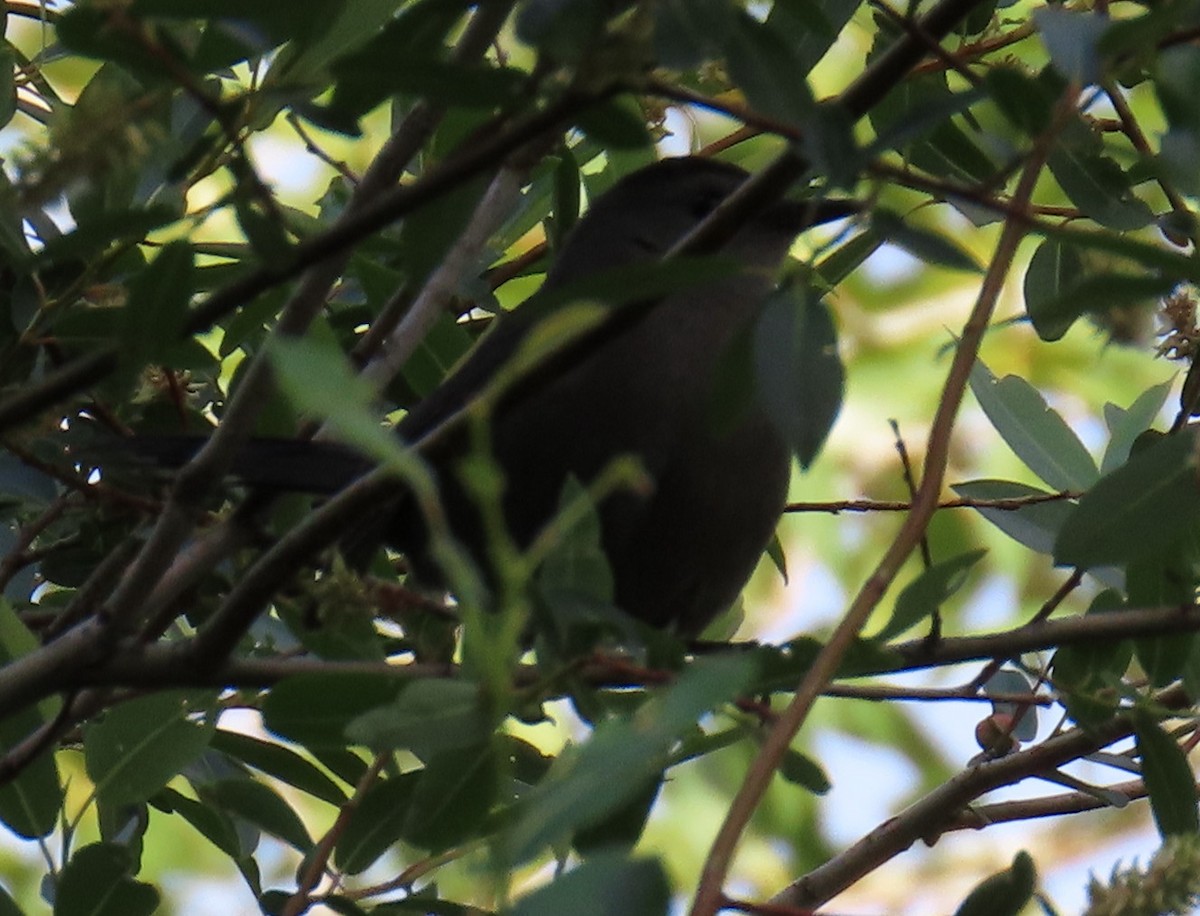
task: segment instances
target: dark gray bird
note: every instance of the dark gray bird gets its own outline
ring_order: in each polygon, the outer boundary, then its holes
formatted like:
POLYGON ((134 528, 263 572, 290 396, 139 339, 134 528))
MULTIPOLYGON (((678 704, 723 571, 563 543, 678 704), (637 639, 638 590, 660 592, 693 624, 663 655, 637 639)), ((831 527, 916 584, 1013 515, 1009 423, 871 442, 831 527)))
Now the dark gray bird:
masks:
MULTIPOLYGON (((736 599, 767 544, 783 508, 791 465, 788 444, 762 409, 752 404, 718 433, 713 420, 713 374, 736 335, 752 321, 796 235, 808 225, 849 213, 847 204, 780 201, 741 228, 719 251, 744 266, 735 275, 682 289, 644 307, 617 311, 596 337, 560 353, 498 404, 491 425, 493 453, 506 478, 502 509, 515 543, 525 547, 554 514, 569 476, 587 484, 618 454, 637 455, 654 483, 650 494, 615 493, 600 504, 603 545, 612 569, 617 607, 650 624, 693 636, 736 599)), ((669 159, 632 173, 594 201, 566 239, 542 289, 552 292, 604 271, 659 259, 748 177, 741 168, 704 158, 669 159)), ((253 442, 238 458, 234 472, 249 484, 323 493, 336 491, 371 468, 371 462, 348 449, 325 442, 253 442)), ((538 320, 534 310, 524 305, 501 318, 450 377, 401 421, 396 432, 408 442, 417 442, 479 393, 538 320)), ((455 466, 463 441, 454 435, 440 440, 427 455, 436 473, 452 531, 486 569, 486 554, 476 509, 457 482, 455 466)), ((397 500, 380 532, 385 540, 407 553, 422 578, 437 578, 424 547, 424 533, 409 500, 397 500)), ((185 461, 188 452, 159 439, 155 457, 170 464, 185 461)))

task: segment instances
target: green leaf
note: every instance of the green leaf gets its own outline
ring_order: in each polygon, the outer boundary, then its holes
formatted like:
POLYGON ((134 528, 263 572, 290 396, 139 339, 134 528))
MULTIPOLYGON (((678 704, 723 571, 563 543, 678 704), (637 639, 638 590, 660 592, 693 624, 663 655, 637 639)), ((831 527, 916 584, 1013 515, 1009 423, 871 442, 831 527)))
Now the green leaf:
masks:
POLYGON ((575 116, 578 127, 591 139, 605 146, 620 150, 635 150, 650 147, 652 142, 646 126, 646 118, 634 100, 627 96, 617 96, 588 107, 575 116))
POLYGON ((1012 375, 997 380, 980 360, 972 370, 970 378, 971 389, 990 421, 1017 456, 1048 485, 1059 490, 1085 490, 1097 480, 1098 473, 1094 460, 1075 434, 1056 411, 1050 408, 1037 390, 1024 380, 1012 375))
POLYGON ((1115 161, 1098 153, 1082 149, 1069 141, 1054 146, 1047 161, 1049 169, 1072 202, 1089 217, 1107 228, 1122 232, 1145 227, 1153 220, 1153 214, 1146 203, 1131 194, 1129 179, 1115 161))
POLYGON ((358 874, 369 867, 401 838, 415 787, 421 775, 418 770, 376 782, 366 791, 352 812, 336 842, 335 860, 339 869, 351 874, 358 874))
MULTIPOLYGON (((1120 695, 1116 687, 1132 660, 1133 646, 1130 640, 1084 642, 1060 647, 1054 654, 1052 662, 1053 682, 1063 696, 1064 706, 1075 721, 1084 726, 1097 724, 1110 718, 1117 711, 1120 695)), ((1086 617, 1123 610, 1126 606, 1119 593, 1114 590, 1107 590, 1097 595, 1086 612, 1086 617)))
POLYGON ((354 717, 394 700, 402 685, 392 678, 373 674, 350 673, 296 675, 282 681, 268 694, 263 706, 264 725, 271 731, 287 739, 306 746, 340 749, 346 744, 346 726, 354 717))
MULTIPOLYGON (((976 511, 1012 539, 1038 553, 1051 554, 1059 531, 1073 510, 1074 503, 1064 500, 1031 503, 1012 510, 977 506, 976 511)), ((977 480, 952 485, 952 489, 961 498, 976 501, 1026 498, 1033 496, 1049 496, 1049 492, 1020 483, 1000 480, 977 480)))
POLYGON ((982 549, 976 549, 937 563, 923 571, 917 578, 907 585, 898 597, 890 619, 874 638, 882 642, 897 636, 931 615, 965 584, 969 571, 988 551, 982 549))
POLYGON ((283 798, 262 782, 249 778, 228 778, 197 786, 201 799, 207 804, 247 821, 263 831, 284 841, 303 853, 310 852, 313 843, 300 817, 283 798))
POLYGON ((1148 429, 1160 413, 1172 386, 1170 381, 1148 388, 1126 410, 1108 402, 1104 407, 1104 418, 1111 436, 1101 463, 1101 474, 1107 474, 1124 464, 1128 459, 1135 440, 1148 429))
POLYGON ((108 805, 130 804, 145 801, 202 754, 209 744, 213 728, 208 712, 209 698, 185 691, 168 691, 132 699, 110 710, 97 722, 88 726, 84 739, 84 755, 88 774, 97 788, 97 795, 108 805), (206 724, 195 722, 197 712, 205 713, 206 724))
POLYGON ((809 757, 790 748, 785 755, 779 773, 788 782, 802 787, 818 796, 827 794, 832 787, 832 783, 821 765, 809 757))
POLYGON ((429 477, 418 455, 403 447, 393 433, 383 427, 369 405, 373 402, 374 392, 369 383, 352 372, 344 355, 333 345, 311 339, 272 338, 268 351, 280 388, 297 409, 317 417, 329 425, 343 441, 369 456, 410 484, 429 477))
POLYGON ((23 911, 5 888, 0 887, 0 916, 23 916, 23 911))
MULTIPOLYGON (((1015 720, 1009 734, 1018 741, 1027 742, 1031 741, 1036 737, 1038 725, 1037 706, 1007 701, 992 701, 993 715, 1008 715, 1015 720)), ((992 674, 983 685, 983 692, 990 695, 1015 694, 1026 694, 1035 692, 1035 685, 1031 679, 1022 672, 1010 667, 1004 667, 992 674)))
POLYGON ((478 686, 474 682, 439 679, 425 679, 406 684, 391 704, 379 706, 356 716, 345 725, 345 732, 352 742, 363 744, 376 750, 393 749, 406 749, 423 759, 442 752, 475 745, 491 732, 491 720, 483 706, 478 686))
POLYGON ((575 832, 572 842, 573 847, 586 857, 599 851, 621 848, 632 849, 640 838, 655 802, 659 795, 665 780, 660 776, 654 778, 639 791, 633 794, 626 803, 616 808, 595 824, 575 832))
POLYGON ((1017 853, 1010 868, 989 877, 975 887, 955 912, 954 916, 1017 916, 1024 911, 1035 890, 1037 878, 1035 866, 1032 858, 1025 850, 1017 853))
POLYGON ((507 912, 507 916, 628 916, 664 916, 668 913, 671 891, 663 868, 657 860, 629 859, 624 854, 615 852, 592 856, 569 872, 521 899, 507 912))
POLYGON ((0 127, 7 125, 17 111, 17 98, 14 72, 17 61, 16 53, 12 45, 6 41, 0 41, 0 127))
POLYGON ((412 791, 403 828, 403 839, 416 846, 436 853, 480 835, 484 830, 487 815, 500 796, 500 767, 490 744, 486 742, 473 747, 459 748, 432 757, 420 774, 412 791))
POLYGON ((989 68, 984 77, 984 82, 994 102, 1012 124, 1030 137, 1037 137, 1050 126, 1055 100, 1055 93, 1049 90, 1045 80, 1032 78, 1016 67, 1002 65, 989 68))
POLYGON ((503 847, 512 863, 524 862, 550 843, 559 842, 577 830, 592 826, 630 801, 652 779, 667 765, 670 748, 684 731, 693 728, 700 715, 740 693, 753 679, 754 666, 751 658, 733 657, 706 658, 693 663, 676 683, 645 704, 632 719, 609 719, 598 724, 590 740, 563 753, 555 762, 546 778, 522 800, 503 847))
POLYGON ((195 282, 194 253, 188 242, 176 241, 164 246, 155 258, 137 277, 131 285, 122 323, 122 355, 131 367, 138 368, 146 361, 161 361, 177 345, 195 282))
POLYGON ((334 805, 341 805, 346 799, 345 794, 334 781, 312 763, 289 748, 282 745, 239 733, 217 729, 213 734, 211 745, 214 749, 243 762, 312 796, 334 805))
POLYGON ((1063 526, 1055 543, 1054 554, 1056 563, 1084 568, 1123 564, 1164 550, 1191 534, 1200 510, 1200 492, 1196 478, 1196 437, 1192 432, 1166 437, 1132 456, 1128 463, 1102 478, 1082 498, 1063 526))
POLYGON ((150 804, 162 811, 178 815, 217 848, 232 859, 237 860, 245 855, 234 823, 226 813, 180 793, 170 787, 166 787, 150 799, 150 804))
POLYGON ((169 205, 155 204, 144 208, 115 210, 94 215, 71 232, 48 241, 42 249, 36 253, 34 264, 40 266, 66 263, 76 258, 92 256, 115 243, 141 240, 150 232, 175 221, 179 214, 169 205))
POLYGON ((1045 341, 1055 341, 1062 337, 1078 317, 1079 312, 1051 310, 1049 306, 1060 301, 1083 277, 1083 260, 1077 248, 1058 239, 1043 239, 1031 259, 1025 275, 1023 288, 1027 314, 1040 338, 1045 341))
POLYGON ((1184 752, 1174 738, 1167 734, 1156 720, 1143 710, 1134 710, 1133 719, 1137 750, 1142 762, 1142 774, 1150 799, 1151 811, 1160 834, 1164 839, 1173 835, 1193 835, 1200 831, 1195 782, 1191 767, 1184 752))
MULTIPOLYGON (((1182 607, 1194 605, 1196 590, 1196 577, 1192 561, 1180 544, 1142 557, 1128 564, 1126 575, 1128 603, 1133 607, 1182 607)), ((1163 636, 1141 638, 1134 641, 1134 654, 1154 687, 1162 688, 1179 678, 1189 660, 1197 637, 1196 633, 1180 633, 1163 636)))
MULTIPOLYGON (((295 5, 282 4, 291 14, 291 19, 311 19, 312 25, 299 34, 301 53, 284 60, 284 82, 305 81, 323 78, 325 69, 334 60, 352 51, 374 37, 395 18, 397 7, 395 0, 343 0, 334 6, 320 6, 310 9, 297 9, 295 5)), ((277 80, 281 78, 272 65, 270 80, 277 80)), ((270 0, 274 5, 279 0, 270 0)))
POLYGON ((893 213, 879 210, 872 213, 871 221, 872 229, 886 240, 900 247, 916 258, 926 263, 951 269, 978 273, 982 270, 974 257, 947 238, 935 232, 906 223, 893 213))
POLYGON ((1152 274, 1135 274, 1091 271, 1083 273, 1067 288, 1058 292, 1053 298, 1033 302, 1030 317, 1041 338, 1050 341, 1059 339, 1076 319, 1086 313, 1101 315, 1110 309, 1142 308, 1148 309, 1162 296, 1170 292, 1178 282, 1174 278, 1152 274))
POLYGON ((111 844, 92 844, 76 850, 62 871, 57 884, 54 903, 53 916, 149 916, 157 910, 160 900, 158 891, 151 885, 135 881, 130 873, 133 864, 125 847, 111 844))
MULTIPOLYGON (((16 835, 30 839, 46 836, 56 828, 64 797, 53 749, 49 747, 30 762, 16 778, 0 786, 0 818, 16 835)), ((55 715, 61 701, 53 700, 30 706, 0 721, 0 752, 6 751, 27 738, 55 715)), ((0 666, 35 650, 38 642, 7 601, 0 597, 0 666)))
POLYGON ((767 17, 767 24, 774 28, 791 49, 800 72, 807 74, 829 50, 860 5, 860 0, 775 0, 767 17))
POLYGON ((872 229, 867 229, 852 236, 819 263, 816 268, 816 273, 829 288, 837 286, 859 267, 884 244, 884 239, 872 229))
POLYGON ((829 311, 814 290, 786 287, 773 294, 764 305, 754 329, 754 362, 759 394, 770 416, 795 451, 802 467, 807 469, 816 457, 841 408, 844 386, 844 370, 837 351, 836 331, 829 311))
MULTIPOLYGON (((585 505, 586 511, 572 513, 577 516, 575 523, 558 540, 538 568, 537 577, 538 592, 552 612, 577 606, 580 601, 595 605, 612 605, 614 590, 612 571, 603 548, 599 514, 590 500, 585 505)), ((560 513, 569 505, 588 498, 586 489, 572 476, 564 486, 559 505, 560 513)))
POLYGON ((711 37, 719 44, 727 70, 734 83, 743 91, 751 106, 758 111, 792 124, 801 125, 814 113, 815 103, 806 79, 806 70, 793 49, 771 25, 758 21, 747 13, 739 11, 729 17, 724 31, 711 37))
POLYGON ((605 5, 599 0, 527 0, 522 6, 515 22, 516 33, 522 41, 561 60, 575 61, 594 45, 606 19, 605 5))
POLYGON ((1098 12, 1080 12, 1057 7, 1046 7, 1034 11, 1033 19, 1056 68, 1063 77, 1083 86, 1099 82, 1103 74, 1098 45, 1110 22, 1109 17, 1098 12))

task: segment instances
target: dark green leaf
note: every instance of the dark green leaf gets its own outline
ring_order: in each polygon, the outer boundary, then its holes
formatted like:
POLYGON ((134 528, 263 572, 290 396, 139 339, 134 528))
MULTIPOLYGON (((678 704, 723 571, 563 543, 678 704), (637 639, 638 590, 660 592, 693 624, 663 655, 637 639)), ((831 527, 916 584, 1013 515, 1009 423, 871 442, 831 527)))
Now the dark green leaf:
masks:
POLYGON ((1010 122, 1030 137, 1038 137, 1049 127, 1055 101, 1055 94, 1049 90, 1044 80, 1034 79, 1015 67, 997 66, 989 69, 985 75, 984 80, 992 99, 1010 122))
POLYGON ((662 0, 651 7, 655 18, 655 45, 661 65, 671 69, 690 69, 720 54, 718 36, 725 34, 735 13, 732 7, 721 0, 662 0))
MULTIPOLYGON (((985 518, 1017 542, 1039 553, 1050 554, 1059 531, 1072 510, 1074 504, 1066 500, 1031 503, 1015 509, 980 507, 976 510, 985 518)), ((963 499, 985 501, 1008 499, 1019 499, 1050 494, 1045 491, 1020 483, 998 480, 978 480, 952 485, 954 492, 963 499)))
POLYGON ((103 718, 86 729, 84 741, 85 762, 89 776, 96 785, 99 797, 107 804, 114 805, 135 803, 148 799, 204 752, 211 738, 212 725, 195 722, 197 711, 207 715, 207 699, 186 691, 168 691, 136 698, 109 710, 103 718))
POLYGON ((335 805, 341 805, 345 800, 346 796, 334 781, 313 764, 289 748, 244 734, 216 729, 211 742, 212 747, 315 797, 335 805))
MULTIPOLYGON (((1126 572, 1128 603, 1133 607, 1183 607, 1193 605, 1196 592, 1196 579, 1193 564, 1183 549, 1178 546, 1146 555, 1128 565, 1126 572)), ((1134 641, 1134 654, 1154 687, 1162 687, 1178 679, 1190 657, 1197 637, 1195 633, 1181 633, 1164 636, 1142 638, 1134 641)))
POLYGON ((835 287, 866 261, 884 242, 883 238, 871 228, 854 235, 817 265, 816 273, 830 288, 835 287))
POLYGON ((1176 741, 1146 712, 1137 709, 1133 715, 1137 750, 1142 762, 1142 776, 1149 794, 1152 814, 1160 834, 1164 839, 1173 835, 1194 835, 1200 831, 1194 776, 1186 756, 1176 741))
POLYGON ((1193 133, 1200 130, 1200 111, 1196 103, 1196 87, 1200 78, 1200 50, 1191 44, 1181 44, 1162 49, 1156 61, 1154 87, 1163 110, 1171 127, 1193 133))
POLYGON ((663 784, 662 777, 655 777, 641 791, 635 794, 624 804, 596 823, 575 833, 571 844, 584 856, 606 849, 631 848, 637 843, 641 836, 654 804, 658 797, 663 784))
POLYGON ((1193 166, 1200 158, 1200 133, 1195 129, 1173 128, 1160 137, 1159 152, 1156 163, 1162 177, 1186 194, 1194 196, 1200 193, 1200 177, 1193 166))
POLYGON ((955 912, 955 916, 1017 916, 1024 911, 1035 891, 1037 876, 1033 859, 1026 851, 1017 853, 1010 868, 991 876, 976 886, 955 912))
POLYGON ((797 751, 789 749, 784 758, 779 773, 787 781, 804 788, 816 795, 825 795, 833 786, 823 768, 811 758, 797 751))
POLYGON ((588 137, 606 146, 610 146, 618 150, 634 150, 649 147, 652 140, 646 126, 646 116, 629 96, 619 96, 588 107, 576 116, 576 124, 588 137))
POLYGON ((150 232, 174 221, 178 215, 172 207, 164 205, 152 205, 142 209, 123 210, 104 213, 93 217, 73 231, 60 237, 49 240, 36 256, 36 264, 41 265, 60 264, 75 258, 88 256, 105 249, 112 243, 128 240, 140 240, 150 232))
POLYGON ((1147 430, 1159 415, 1172 386, 1170 381, 1146 389, 1126 410, 1109 403, 1104 406, 1104 418, 1110 434, 1110 439, 1101 463, 1101 474, 1107 474, 1123 464, 1128 460, 1134 441, 1147 430))
POLYGON ((204 784, 198 788, 201 798, 205 803, 245 820, 262 830, 288 843, 302 853, 307 853, 312 847, 312 842, 301 819, 284 799, 263 783, 250 778, 231 778, 204 784))
POLYGON ((806 69, 792 47, 771 24, 758 21, 748 14, 740 12, 728 18, 725 31, 711 37, 720 45, 728 71, 733 81, 744 93, 751 106, 758 111, 792 124, 803 125, 813 112, 815 103, 806 80, 806 69))
POLYGON ((508 916, 628 916, 666 916, 671 894, 665 873, 657 860, 631 859, 620 853, 594 855, 569 872, 521 899, 507 912, 508 916))
POLYGON ((360 714, 390 702, 395 698, 401 686, 395 679, 371 674, 312 674, 293 677, 280 682, 268 695, 263 707, 264 724, 273 732, 299 744, 320 747, 342 748, 346 743, 345 731, 347 723, 360 714))
POLYGON ((272 338, 269 352, 279 386, 296 408, 328 422, 343 440, 397 473, 403 479, 410 482, 425 475, 423 464, 415 454, 403 448, 398 439, 381 425, 370 406, 375 395, 368 382, 352 373, 345 356, 332 342, 322 342, 312 339, 272 338))
POLYGON ((1097 480, 1098 473, 1094 460, 1075 434, 1056 411, 1050 408, 1037 390, 1022 379, 1010 375, 998 381, 982 362, 977 362, 970 376, 971 389, 989 419, 1007 444, 1028 467, 1050 486, 1060 490, 1085 490, 1097 480))
POLYGON ((17 107, 16 85, 14 79, 14 71, 17 61, 14 49, 10 43, 3 40, 0 44, 0 127, 6 126, 15 114, 17 107))
POLYGON ((346 722, 345 733, 352 741, 377 749, 406 749, 423 759, 442 752, 475 745, 491 732, 491 721, 482 704, 478 686, 472 682, 437 679, 425 679, 406 684, 391 704, 379 706, 356 716, 346 722))
MULTIPOLYGON (((1120 694, 1115 688, 1132 659, 1132 643, 1128 640, 1084 642, 1061 647, 1055 652, 1052 663, 1053 682, 1064 697, 1063 702, 1072 718, 1081 725, 1097 724, 1110 718, 1117 710, 1120 694)), ((1107 590, 1097 595, 1088 608, 1087 615, 1092 616, 1121 610, 1126 606, 1119 593, 1113 590, 1107 590)))
POLYGON ((23 912, 9 893, 5 888, 0 887, 0 916, 24 916, 23 912))
POLYGON ((930 617, 949 598, 965 584, 970 569, 986 554, 987 550, 977 549, 935 564, 922 572, 918 577, 906 586, 897 599, 891 618, 874 638, 881 641, 886 641, 904 632, 921 621, 930 617))
POLYGON ((350 874, 359 874, 370 866, 401 838, 415 786, 421 775, 419 771, 396 776, 377 782, 367 790, 351 813, 336 843, 335 858, 338 868, 350 874))
POLYGON ((910 254, 924 262, 956 270, 980 272, 980 268, 973 256, 942 235, 905 223, 898 217, 886 211, 877 211, 872 214, 872 229, 883 238, 902 248, 910 254))
POLYGON ((1061 302, 1083 277, 1083 259, 1075 247, 1056 239, 1043 239, 1031 259, 1024 280, 1024 294, 1026 310, 1035 329, 1042 340, 1053 341, 1061 338, 1079 315, 1078 311, 1048 308, 1051 304, 1061 302))
POLYGON ((437 852, 479 836, 483 829, 487 815, 499 798, 500 774, 495 754, 487 742, 473 747, 460 748, 432 757, 420 774, 412 793, 403 829, 403 838, 415 846, 437 852))
POLYGON ((355 120, 385 100, 389 94, 399 91, 404 87, 400 83, 391 83, 391 67, 397 67, 402 71, 427 66, 436 67, 445 66, 436 55, 445 47, 445 40, 450 30, 462 16, 464 4, 437 2, 423 2, 406 6, 367 41, 356 49, 338 58, 330 67, 337 83, 329 109, 341 117, 355 120), (377 70, 382 71, 378 79, 368 78, 377 70))
MULTIPOLYGON (((614 593, 612 572, 602 545, 600 518, 593 505, 589 503, 574 525, 560 538, 540 566, 537 575, 538 592, 552 611, 580 600, 593 604, 604 605, 612 603, 614 593)), ((565 485, 560 501, 560 508, 587 498, 586 490, 574 478, 570 478, 565 485)))
POLYGON ((1085 494, 1060 531, 1055 544, 1054 555, 1057 563, 1087 568, 1123 564, 1165 550, 1190 534, 1200 513, 1200 492, 1196 478, 1195 436, 1191 432, 1167 437, 1132 456, 1128 463, 1102 478, 1085 494))
POLYGON ((1149 309, 1154 302, 1174 288, 1176 281, 1172 278, 1151 274, 1092 272, 1079 275, 1070 286, 1057 292, 1052 298, 1036 301, 1036 310, 1029 314, 1035 328, 1044 340, 1051 341, 1058 339, 1077 318, 1088 313, 1103 315, 1106 310, 1135 307, 1149 309))
POLYGON ((135 368, 147 361, 159 361, 177 344, 195 282, 194 254, 189 244, 179 241, 164 246, 146 269, 141 272, 131 285, 122 323, 122 353, 135 368))
POLYGON ((391 95, 403 93, 424 97, 441 104, 487 109, 513 102, 528 81, 528 75, 512 68, 446 62, 421 58, 363 56, 341 62, 335 68, 337 87, 329 108, 340 115, 351 114, 357 116, 365 113, 391 95))
POLYGON ((787 287, 774 294, 765 304, 754 330, 754 358, 759 394, 771 417, 794 449, 803 468, 807 468, 816 457, 841 407, 844 384, 844 372, 837 350, 836 331, 829 311, 813 290, 787 287))
POLYGON ((1054 146, 1048 160, 1049 169, 1073 203, 1088 216, 1102 225, 1117 231, 1126 231, 1144 227, 1153 220, 1153 214, 1145 203, 1131 194, 1129 180, 1114 160, 1082 148, 1068 142, 1054 146))
POLYGON ((238 837, 238 833, 231 819, 225 812, 183 795, 167 786, 150 800, 151 804, 162 811, 177 814, 216 847, 232 859, 237 860, 245 854, 238 837))
POLYGON ((526 0, 516 19, 516 33, 522 41, 556 57, 568 61, 576 60, 594 45, 597 36, 603 27, 606 16, 605 4, 599 0, 526 0))
POLYGON ((153 886, 135 881, 130 873, 132 865, 128 851, 123 847, 110 844, 92 844, 76 850, 61 873, 55 893, 54 916, 149 916, 157 910, 159 903, 159 893, 153 886))
POLYGON ((1102 67, 1097 45, 1110 24, 1109 17, 1098 12, 1085 12, 1068 10, 1058 5, 1035 10, 1033 17, 1055 67, 1067 79, 1080 85, 1097 83, 1102 77, 1102 67))
MULTIPOLYGON (((64 796, 52 747, 36 757, 15 779, 0 786, 0 818, 16 835, 30 839, 46 836, 56 827, 64 796)), ((0 721, 0 751, 6 751, 25 739, 54 717, 60 700, 30 706, 0 721)), ((9 603, 0 597, 0 664, 5 664, 34 650, 38 644, 36 638, 20 620, 9 603)))
POLYGON ((788 45, 801 73, 807 74, 828 51, 860 5, 862 0, 775 0, 766 21, 788 45))
POLYGON ((513 863, 525 861, 549 843, 560 841, 580 829, 592 826, 630 801, 667 764, 667 754, 679 734, 693 727, 700 715, 741 692, 753 679, 753 660, 742 657, 713 657, 694 662, 675 684, 644 705, 632 719, 600 722, 587 743, 570 749, 557 759, 546 778, 523 799, 519 813, 512 823, 504 850, 513 863))

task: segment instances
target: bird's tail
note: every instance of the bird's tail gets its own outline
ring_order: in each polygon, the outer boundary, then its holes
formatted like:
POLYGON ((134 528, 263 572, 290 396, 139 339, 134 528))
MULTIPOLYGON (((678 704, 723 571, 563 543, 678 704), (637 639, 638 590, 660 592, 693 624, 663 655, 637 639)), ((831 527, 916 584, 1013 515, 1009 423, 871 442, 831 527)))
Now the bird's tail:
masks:
MULTIPOLYGON (((251 440, 241 447, 235 457, 229 474, 246 485, 284 491, 324 494, 334 493, 372 469, 373 463, 355 450, 332 442, 262 438, 251 440)), ((102 446, 86 449, 85 462, 99 466, 102 471, 128 472, 132 469, 170 471, 182 467, 196 454, 207 440, 202 436, 154 434, 110 440, 102 446)))

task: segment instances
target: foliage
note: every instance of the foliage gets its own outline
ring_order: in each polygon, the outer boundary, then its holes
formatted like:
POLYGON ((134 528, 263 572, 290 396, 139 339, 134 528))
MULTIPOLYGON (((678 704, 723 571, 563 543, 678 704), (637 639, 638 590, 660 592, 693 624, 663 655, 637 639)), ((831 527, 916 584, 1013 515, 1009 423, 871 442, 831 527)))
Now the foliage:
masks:
MULTIPOLYGON (((1198 833, 1190 709, 1200 689, 1197 329, 1198 0, 1066 5, 949 0, 922 3, 540 0, 346 0, 340 4, 188 0, 7 3, 0 122, 12 128, 0 192, 0 819, 11 836, 42 850, 45 868, 0 892, 0 911, 151 912, 167 897, 162 848, 189 849, 172 867, 238 877, 243 911, 360 913, 661 914, 682 897, 704 916, 733 903, 752 913, 815 909, 923 839, 955 854, 963 828, 1123 805, 1146 796, 1159 832, 1174 845, 1198 833), (782 572, 825 564, 848 593, 835 630, 787 619, 789 638, 713 654, 610 614, 607 574, 586 492, 565 492, 561 517, 494 601, 469 562, 446 547, 456 603, 405 589, 403 562, 381 550, 364 573, 330 547, 400 480, 436 518, 436 492, 422 459, 379 427, 432 391, 494 316, 530 295, 587 200, 660 154, 655 145, 731 160, 755 174, 742 205, 705 222, 744 219, 779 194, 858 200, 857 214, 800 241, 778 290, 724 365, 715 413, 758 388, 823 502, 794 504, 769 555, 782 572), (818 760, 812 730, 835 727, 903 755, 921 774, 908 806, 860 844, 838 844, 825 832, 818 796, 851 778, 818 760), (388 469, 319 504, 223 482, 237 447, 251 435, 308 436, 318 421, 388 469), (110 461, 116 433, 212 432, 213 443, 170 482, 110 461), (950 760, 899 706, 911 698, 993 705, 976 727, 980 755, 950 760), (986 575, 1017 583, 987 635, 968 612, 986 575), (1070 791, 1008 803, 981 798, 1037 775, 1070 791), (893 454, 876 432, 891 416, 928 437, 893 454), (765 848, 786 849, 783 875, 731 857, 736 846, 765 848), (318 193, 287 191, 280 148, 322 183, 318 193), (1172 390, 1155 352, 1182 364, 1183 389, 1172 390), (1088 757, 1100 765, 1089 782, 1061 770, 1088 757), (919 283, 883 274, 903 256, 919 283), (901 687, 892 674, 921 671, 924 688, 901 687), (1037 740, 1052 709, 1067 721, 1037 740)), ((682 259, 609 278, 556 307, 521 359, 530 361, 605 318, 593 303, 650 297, 719 275, 720 264, 682 259)), ((1038 851, 956 893, 962 912, 1021 912, 1046 870, 1038 851)), ((501 484, 481 452, 466 471, 485 504, 501 484)), ((637 467, 618 466, 604 486, 641 485, 637 467)), ((743 600, 752 621, 766 603, 756 587, 743 600)), ((925 888, 895 881, 902 905, 925 888)))

